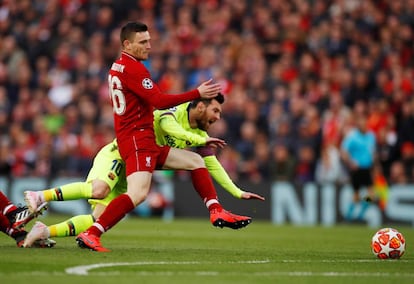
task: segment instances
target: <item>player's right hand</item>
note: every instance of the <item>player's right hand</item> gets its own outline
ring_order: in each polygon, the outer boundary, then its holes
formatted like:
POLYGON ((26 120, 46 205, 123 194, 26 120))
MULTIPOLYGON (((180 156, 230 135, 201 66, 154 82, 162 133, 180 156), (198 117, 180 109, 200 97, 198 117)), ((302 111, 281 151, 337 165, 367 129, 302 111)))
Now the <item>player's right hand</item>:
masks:
POLYGON ((212 83, 213 79, 209 79, 201 84, 197 89, 200 94, 200 97, 206 99, 214 98, 214 97, 218 95, 219 92, 221 92, 221 85, 218 83, 212 83))
POLYGON ((264 197, 258 194, 250 192, 243 192, 241 198, 244 199, 255 199, 263 201, 266 199, 264 197))
POLYGON ((208 137, 206 140, 206 146, 208 146, 214 148, 224 148, 227 144, 224 140, 217 138, 212 137, 208 137))

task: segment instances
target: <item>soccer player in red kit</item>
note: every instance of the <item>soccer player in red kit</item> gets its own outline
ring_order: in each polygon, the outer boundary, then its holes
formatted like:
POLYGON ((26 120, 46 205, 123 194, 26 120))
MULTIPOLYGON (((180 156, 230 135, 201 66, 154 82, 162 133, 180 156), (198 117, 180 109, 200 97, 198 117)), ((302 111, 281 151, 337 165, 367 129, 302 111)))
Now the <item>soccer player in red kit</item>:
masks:
MULTIPOLYGON (((114 62, 110 70, 108 79, 114 114, 115 131, 120 154, 126 164, 127 192, 114 199, 91 227, 77 236, 76 241, 80 247, 102 252, 110 251, 101 245, 100 240, 101 235, 112 227, 137 206, 146 199, 151 184, 152 174, 155 169, 180 169, 191 170, 191 174, 193 185, 204 201, 210 212, 212 223, 214 218, 231 219, 238 223, 246 225, 251 222, 251 218, 232 214, 224 210, 218 202, 212 180, 201 157, 193 152, 166 146, 157 146, 153 126, 153 108, 164 109, 198 98, 214 98, 220 91, 220 85, 209 80, 201 84, 197 89, 181 94, 171 95, 162 93, 158 87, 152 80, 149 72, 140 61, 148 59, 150 48, 150 34, 146 25, 138 22, 129 22, 121 28, 120 36, 122 48, 121 57, 114 62)), ((222 146, 219 138, 217 143, 222 146)))

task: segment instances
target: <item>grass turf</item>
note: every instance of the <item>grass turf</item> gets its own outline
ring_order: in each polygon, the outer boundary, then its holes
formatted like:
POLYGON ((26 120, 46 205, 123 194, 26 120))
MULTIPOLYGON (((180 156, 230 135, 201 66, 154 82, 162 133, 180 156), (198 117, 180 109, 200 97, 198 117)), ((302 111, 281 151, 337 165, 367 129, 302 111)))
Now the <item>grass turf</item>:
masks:
MULTIPOLYGON (((414 279, 412 244, 414 240, 414 230, 410 227, 395 227, 403 233, 407 242, 405 255, 399 260, 378 260, 370 251, 370 241, 376 229, 360 225, 344 225, 332 227, 314 227, 278 226, 265 222, 255 221, 246 228, 240 230, 220 229, 212 227, 207 219, 179 219, 168 223, 158 219, 143 219, 131 217, 124 220, 102 237, 102 244, 111 249, 111 253, 98 253, 78 248, 73 237, 65 238, 54 238, 58 243, 54 249, 20 249, 15 247, 13 241, 5 235, 0 236, 0 283, 40 283, 44 284, 53 283, 100 283, 169 283, 339 283, 413 283, 414 279)), ((40 219, 47 224, 63 220, 68 216, 48 215, 40 219)))

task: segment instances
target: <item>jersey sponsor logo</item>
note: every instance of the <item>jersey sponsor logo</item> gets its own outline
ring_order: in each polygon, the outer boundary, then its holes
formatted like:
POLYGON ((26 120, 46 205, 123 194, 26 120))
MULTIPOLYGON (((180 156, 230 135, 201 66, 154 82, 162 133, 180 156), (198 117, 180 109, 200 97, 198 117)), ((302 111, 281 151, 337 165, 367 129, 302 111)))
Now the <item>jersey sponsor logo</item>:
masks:
POLYGON ((151 89, 153 88, 153 84, 152 80, 148 78, 144 78, 142 81, 142 86, 146 89, 151 89))
POLYGON ((175 139, 171 136, 169 135, 165 135, 164 137, 166 141, 166 144, 171 147, 176 147, 175 139))

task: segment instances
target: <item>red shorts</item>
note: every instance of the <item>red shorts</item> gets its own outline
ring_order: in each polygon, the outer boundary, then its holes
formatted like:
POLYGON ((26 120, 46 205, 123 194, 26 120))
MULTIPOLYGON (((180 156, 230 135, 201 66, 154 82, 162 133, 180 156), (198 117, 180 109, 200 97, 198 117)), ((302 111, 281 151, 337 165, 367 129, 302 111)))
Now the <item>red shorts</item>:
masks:
POLYGON ((161 169, 165 162, 170 150, 170 146, 160 146, 156 144, 153 132, 145 131, 137 131, 135 135, 131 136, 126 139, 121 140, 117 139, 119 151, 121 156, 125 162, 126 166, 126 176, 127 176, 135 172, 143 171, 152 172, 156 169, 161 169))

